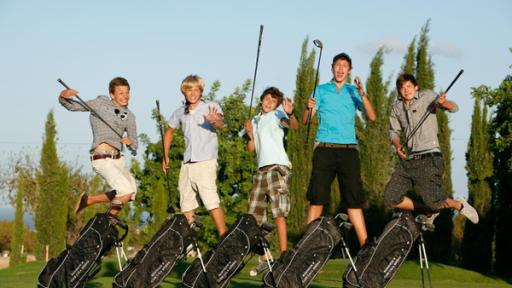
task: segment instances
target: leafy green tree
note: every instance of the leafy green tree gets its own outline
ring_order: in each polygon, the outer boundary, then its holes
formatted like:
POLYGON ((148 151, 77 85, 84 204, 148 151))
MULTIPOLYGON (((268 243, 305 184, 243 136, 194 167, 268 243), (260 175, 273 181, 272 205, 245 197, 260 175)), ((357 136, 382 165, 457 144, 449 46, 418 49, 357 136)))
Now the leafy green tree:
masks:
POLYGON ((45 249, 47 244, 49 247, 49 257, 55 256, 65 248, 68 207, 68 178, 63 165, 59 160, 57 155, 56 146, 57 132, 53 112, 49 111, 45 125, 45 135, 44 135, 40 161, 40 168, 36 175, 37 182, 39 185, 35 218, 35 224, 37 232, 38 243, 37 250, 37 255, 39 259, 44 259, 45 249))
POLYGON ((492 246, 494 231, 494 219, 491 211, 492 199, 492 193, 490 180, 493 172, 491 152, 489 148, 489 132, 487 110, 487 106, 482 104, 482 99, 489 97, 490 91, 489 87, 481 86, 473 89, 472 93, 475 100, 472 120, 471 133, 466 154, 466 167, 468 179, 468 183, 469 199, 477 210, 480 217, 478 225, 466 224, 462 246, 462 263, 464 267, 484 273, 491 271, 492 259, 492 246))
POLYGON ((495 184, 493 189, 496 218, 495 233, 495 263, 494 268, 497 273, 508 278, 512 277, 512 269, 510 269, 510 259, 512 259, 512 245, 510 245, 510 239, 512 239, 512 231, 510 224, 512 220, 512 186, 512 75, 508 75, 492 95, 489 101, 490 108, 494 111, 491 126, 491 147, 494 157, 493 165, 494 169, 494 178, 495 184))
MULTIPOLYGON (((309 136, 307 145, 305 145, 305 141, 307 133, 307 125, 300 125, 298 129, 289 131, 287 138, 287 148, 289 157, 292 164, 292 177, 290 190, 291 202, 290 213, 288 219, 288 229, 291 236, 299 234, 302 230, 305 224, 307 204, 306 197, 311 171, 312 147, 314 140, 314 136, 316 133, 317 121, 315 118, 311 124, 311 130, 309 136)), ((314 68, 315 60, 315 51, 308 52, 308 45, 309 39, 306 38, 302 45, 300 58, 296 76, 296 86, 294 94, 294 113, 297 119, 301 119, 306 103, 314 88, 315 84, 315 77, 316 69, 314 68)))

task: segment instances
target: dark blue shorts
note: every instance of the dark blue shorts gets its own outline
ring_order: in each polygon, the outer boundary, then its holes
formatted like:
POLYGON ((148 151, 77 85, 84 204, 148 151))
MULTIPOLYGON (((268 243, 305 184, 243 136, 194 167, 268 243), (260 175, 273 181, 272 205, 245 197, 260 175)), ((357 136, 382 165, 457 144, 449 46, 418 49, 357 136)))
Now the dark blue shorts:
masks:
POLYGON ((307 196, 307 200, 313 205, 324 205, 330 203, 331 184, 337 175, 342 201, 345 201, 347 208, 363 208, 367 198, 362 188, 362 183, 361 179, 359 154, 357 148, 338 148, 318 147, 314 149, 312 171, 307 196))

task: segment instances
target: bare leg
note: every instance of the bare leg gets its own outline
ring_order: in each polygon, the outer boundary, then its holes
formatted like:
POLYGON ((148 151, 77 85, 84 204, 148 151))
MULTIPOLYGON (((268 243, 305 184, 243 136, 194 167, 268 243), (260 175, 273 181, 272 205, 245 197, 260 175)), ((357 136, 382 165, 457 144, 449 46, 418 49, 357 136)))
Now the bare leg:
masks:
POLYGON ((354 227, 358 240, 359 243, 361 247, 365 245, 367 241, 367 234, 365 222, 364 215, 361 208, 350 208, 346 210, 348 211, 349 218, 354 227))
POLYGON ((218 232, 220 236, 224 235, 227 229, 225 223, 225 216, 223 210, 220 208, 216 208, 209 211, 210 215, 212 218, 216 226, 218 232))
POLYGON ((111 202, 111 198, 110 200, 106 193, 101 193, 103 194, 100 194, 92 196, 88 196, 87 201, 87 206, 89 206, 98 203, 107 203, 111 202))
POLYGON ((191 211, 184 211, 183 214, 186 218, 189 224, 191 224, 194 220, 195 215, 195 211, 193 210, 189 210, 191 211))
POLYGON ((448 197, 445 201, 446 208, 450 208, 455 209, 458 211, 460 211, 462 208, 462 204, 461 202, 448 197))
POLYGON ((287 229, 286 218, 281 216, 275 218, 278 242, 281 255, 287 250, 287 229))
POLYGON ((429 215, 430 215, 435 212, 432 209, 425 205, 421 203, 414 201, 408 197, 405 196, 402 202, 392 207, 400 209, 411 211, 415 211, 422 214, 429 215))
POLYGON ((311 223, 313 221, 318 218, 322 215, 323 207, 323 205, 314 205, 310 204, 308 209, 307 218, 307 224, 311 223))
POLYGON ((120 200, 123 204, 124 205, 112 207, 111 211, 110 209, 110 214, 115 215, 119 214, 119 213, 124 206, 130 201, 133 193, 129 193, 131 194, 127 194, 115 197, 114 199, 120 200))

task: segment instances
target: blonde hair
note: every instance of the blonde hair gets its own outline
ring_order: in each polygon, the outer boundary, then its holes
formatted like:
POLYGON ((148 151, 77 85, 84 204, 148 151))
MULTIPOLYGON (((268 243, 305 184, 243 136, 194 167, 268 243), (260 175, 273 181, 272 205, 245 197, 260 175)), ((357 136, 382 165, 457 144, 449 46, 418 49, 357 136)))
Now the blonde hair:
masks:
POLYGON ((182 81, 181 86, 181 91, 185 96, 185 91, 186 91, 194 87, 199 87, 200 91, 201 89, 201 94, 204 90, 204 80, 200 77, 197 75, 189 75, 182 81))

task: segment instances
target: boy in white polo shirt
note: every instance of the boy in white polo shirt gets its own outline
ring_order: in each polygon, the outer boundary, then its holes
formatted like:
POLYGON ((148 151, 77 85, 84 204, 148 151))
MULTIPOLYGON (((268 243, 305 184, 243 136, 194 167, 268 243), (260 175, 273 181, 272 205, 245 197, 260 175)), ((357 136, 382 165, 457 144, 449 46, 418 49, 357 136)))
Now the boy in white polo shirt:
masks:
POLYGON ((168 169, 170 145, 173 139, 174 130, 181 128, 184 134, 186 150, 180 171, 178 187, 180 194, 180 208, 190 223, 194 221, 195 209, 199 206, 198 198, 200 198, 205 207, 209 212, 216 226, 218 233, 222 236, 226 230, 224 213, 221 207, 216 185, 217 173, 217 155, 218 151, 217 130, 223 127, 222 110, 218 103, 203 100, 202 95, 204 88, 204 80, 196 75, 189 75, 182 81, 181 90, 186 100, 185 105, 174 111, 169 120, 169 126, 164 137, 164 157, 162 165, 165 173, 168 169))
MULTIPOLYGON (((269 201, 273 217, 276 223, 277 235, 281 255, 287 250, 287 231, 286 220, 290 207, 289 187, 291 166, 283 142, 285 128, 298 129, 298 123, 293 113, 293 102, 289 99, 284 99, 283 94, 278 88, 270 87, 265 90, 260 97, 261 103, 261 112, 251 120, 246 121, 244 127, 248 136, 247 148, 249 152, 256 151, 258 166, 258 172, 253 178, 253 189, 249 197, 249 213, 255 217, 259 225, 266 221, 267 211, 267 203, 269 201), (284 112, 276 108, 283 104, 284 112)), ((265 263, 258 265, 264 267, 265 263)))

